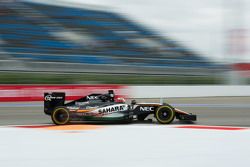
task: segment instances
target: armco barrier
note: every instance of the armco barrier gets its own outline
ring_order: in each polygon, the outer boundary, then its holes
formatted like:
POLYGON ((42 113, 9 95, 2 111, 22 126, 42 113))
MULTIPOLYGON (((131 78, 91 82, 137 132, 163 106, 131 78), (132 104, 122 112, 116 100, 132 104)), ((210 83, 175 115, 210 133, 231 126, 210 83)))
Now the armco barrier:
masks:
POLYGON ((66 94, 66 100, 71 100, 76 99, 89 94, 92 93, 103 93, 107 92, 107 90, 111 89, 115 90, 115 93, 120 96, 127 96, 127 86, 119 85, 0 85, 0 102, 11 102, 38 101, 43 101, 43 96, 44 92, 65 92, 66 94))
POLYGON ((231 86, 227 85, 214 85, 194 86, 190 86, 184 85, 186 86, 131 86, 129 89, 131 93, 130 96, 134 98, 153 98, 180 97, 197 97, 228 96, 250 96, 250 86, 241 86, 235 85, 231 86))
POLYGON ((43 101, 43 92, 66 92, 66 100, 73 100, 94 92, 99 93, 103 93, 110 89, 113 89, 117 95, 134 98, 156 98, 179 97, 198 97, 221 96, 250 96, 250 86, 226 86, 228 85, 214 86, 209 85, 207 86, 136 86, 114 85, 0 85, 0 102, 35 101, 43 101))

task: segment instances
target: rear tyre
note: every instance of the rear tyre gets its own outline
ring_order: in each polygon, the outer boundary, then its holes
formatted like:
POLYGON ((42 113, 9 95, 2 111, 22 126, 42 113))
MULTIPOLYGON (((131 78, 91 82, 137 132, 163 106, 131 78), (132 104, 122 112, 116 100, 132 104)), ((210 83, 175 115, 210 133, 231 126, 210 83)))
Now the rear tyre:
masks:
POLYGON ((59 107, 55 108, 51 115, 52 121, 57 125, 64 125, 68 123, 69 123, 70 117, 69 110, 67 108, 63 107, 59 107))
POLYGON ((169 124, 173 121, 175 117, 175 113, 174 109, 170 106, 169 105, 166 105, 158 107, 155 113, 155 116, 158 122, 162 124, 169 124))

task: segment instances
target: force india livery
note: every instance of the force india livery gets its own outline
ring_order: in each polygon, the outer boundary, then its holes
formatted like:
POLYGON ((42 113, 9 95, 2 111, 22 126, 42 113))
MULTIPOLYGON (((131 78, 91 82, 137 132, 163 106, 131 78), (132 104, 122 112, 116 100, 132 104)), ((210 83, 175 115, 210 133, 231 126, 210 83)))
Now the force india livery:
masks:
POLYGON ((180 110, 175 108, 168 104, 164 103, 163 104, 157 103, 138 103, 134 100, 132 100, 131 104, 126 104, 124 98, 115 98, 114 91, 110 89, 107 94, 91 94, 87 96, 81 98, 77 100, 65 103, 65 93, 59 92, 48 93, 44 93, 44 112, 48 115, 50 115, 53 122, 57 125, 62 125, 67 124, 71 122, 82 121, 95 121, 109 122, 120 121, 124 122, 141 121, 145 120, 149 115, 153 115, 159 123, 164 124, 168 124, 172 122, 175 118, 181 120, 196 121, 196 115, 191 114, 180 110))

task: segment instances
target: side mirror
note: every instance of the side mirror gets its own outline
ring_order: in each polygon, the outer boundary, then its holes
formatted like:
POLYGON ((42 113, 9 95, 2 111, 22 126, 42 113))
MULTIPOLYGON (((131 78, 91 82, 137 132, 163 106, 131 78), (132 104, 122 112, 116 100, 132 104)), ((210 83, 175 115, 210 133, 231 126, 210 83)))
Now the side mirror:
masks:
POLYGON ((109 93, 110 99, 113 103, 114 101, 114 95, 115 97, 114 92, 113 90, 108 90, 108 95, 109 93))
POLYGON ((132 100, 131 103, 131 105, 135 105, 136 104, 136 100, 132 100))

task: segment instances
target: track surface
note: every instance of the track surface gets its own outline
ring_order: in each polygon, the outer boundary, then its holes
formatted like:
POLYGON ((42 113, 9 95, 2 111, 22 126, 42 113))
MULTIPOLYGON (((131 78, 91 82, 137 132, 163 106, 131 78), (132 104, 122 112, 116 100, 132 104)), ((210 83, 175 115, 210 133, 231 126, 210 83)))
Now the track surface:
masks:
MULTIPOLYGON (((250 97, 211 97, 207 98, 174 98, 164 99, 164 102, 171 104, 177 108, 188 112, 192 112, 193 114, 197 114, 198 120, 195 124, 206 125, 216 125, 237 126, 241 126, 250 127, 250 97)), ((17 125, 40 124, 51 124, 51 119, 43 113, 43 103, 0 103, 0 125, 17 125)), ((159 102, 159 99, 137 99, 138 102, 159 102)), ((174 121, 174 124, 186 124, 187 122, 174 121)))
MULTIPOLYGON (((60 126, 49 126, 45 125, 29 126, 0 126, 0 151, 0 167, 34 167, 53 166, 53 167, 70 166, 78 167, 87 166, 98 167, 102 166, 117 167, 139 167, 164 166, 179 167, 184 165, 186 167, 223 167, 250 166, 249 158, 250 146, 250 128, 242 128, 219 126, 195 126, 177 125, 182 123, 175 120, 174 125, 161 126, 154 123, 137 123, 125 125, 93 125, 88 124, 60 126)), ((250 126, 250 97, 222 97, 220 98, 179 98, 167 99, 167 102, 181 109, 198 115, 198 120, 196 124, 213 125, 250 126)), ((51 124, 50 117, 44 114, 42 103, 0 103, 0 125, 10 125, 47 124, 51 124)), ((138 99, 138 101, 151 102, 160 102, 156 99, 146 100, 138 99)))

